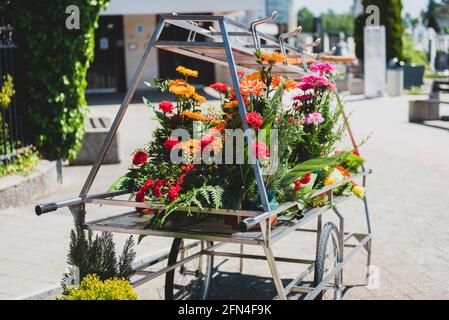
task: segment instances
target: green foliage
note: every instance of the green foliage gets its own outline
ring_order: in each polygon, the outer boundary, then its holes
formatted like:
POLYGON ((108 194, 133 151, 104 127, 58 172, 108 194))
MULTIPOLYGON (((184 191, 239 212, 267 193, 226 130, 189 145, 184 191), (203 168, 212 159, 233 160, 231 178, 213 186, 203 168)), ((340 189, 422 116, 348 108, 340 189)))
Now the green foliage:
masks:
MULTIPOLYGON (((32 147, 24 147, 15 151, 14 162, 10 162, 4 166, 2 162, 0 162, 0 177, 2 177, 11 174, 20 174, 26 176, 34 172, 36 168, 40 161, 40 157, 38 152, 32 147)), ((0 148, 0 154, 6 153, 2 149, 5 147, 1 143, 0 148)), ((0 118, 0 125, 1 123, 1 116, 0 118)))
MULTIPOLYGON (((404 27, 401 14, 403 8, 401 0, 362 0, 364 8, 370 5, 375 5, 379 7, 380 11, 380 25, 386 26, 387 61, 396 57, 400 60, 403 60, 403 42, 402 38, 404 31, 404 27)), ((364 60, 364 40, 363 31, 366 24, 366 21, 369 15, 363 14, 356 18, 354 36, 356 43, 356 56, 360 59, 364 60)))
POLYGON ((102 281, 96 274, 88 274, 82 281, 79 288, 72 288, 67 290, 66 295, 61 297, 61 300, 137 300, 137 296, 129 282, 124 279, 113 278, 102 281))
POLYGON ((332 10, 328 10, 327 12, 322 14, 321 17, 323 24, 324 31, 329 33, 333 33, 344 32, 348 36, 352 36, 354 32, 354 16, 352 12, 340 14, 337 13, 332 10))
POLYGON ((426 52, 416 49, 413 43, 413 39, 412 39, 411 35, 404 35, 403 38, 404 47, 403 50, 403 61, 410 64, 421 65, 428 65, 426 52))
POLYGON ((297 16, 297 21, 299 26, 302 26, 303 30, 303 32, 313 32, 314 30, 314 14, 307 7, 303 7, 298 11, 297 16))
POLYGON ((441 29, 437 20, 438 8, 439 10, 440 5, 434 0, 429 0, 427 9, 424 16, 426 22, 426 26, 429 28, 433 28, 437 33, 441 33, 441 29))
MULTIPOLYGON (((75 223, 75 229, 71 231, 70 235, 71 239, 70 248, 68 256, 68 263, 79 268, 81 280, 88 274, 96 274, 102 280, 104 280, 116 277, 128 279, 133 275, 132 262, 135 257, 135 253, 132 248, 134 244, 132 235, 126 242, 121 255, 117 261, 114 241, 111 233, 105 232, 93 238, 93 233, 90 231, 86 232, 84 229, 85 216, 85 212, 81 210, 75 223)), ((66 280, 70 275, 65 273, 63 281, 63 286, 66 280)))
POLYGON ((1 88, 0 89, 0 109, 3 108, 5 109, 8 108, 11 102, 12 97, 15 95, 15 91, 12 76, 8 74, 4 76, 3 80, 3 84, 1 88))
POLYGON ((107 5, 108 0, 59 0, 47 1, 44 5, 39 1, 16 0, 3 0, 0 6, 0 15, 6 19, 6 23, 13 25, 17 34, 18 54, 23 70, 23 74, 20 80, 22 90, 18 91, 18 98, 23 108, 22 118, 26 129, 26 142, 35 145, 44 157, 51 159, 70 158, 75 156, 84 133, 84 121, 87 114, 86 102, 84 92, 87 84, 86 79, 86 73, 90 63, 94 57, 94 31, 97 25, 100 9, 107 5), (64 11, 68 5, 77 5, 80 10, 80 30, 70 30, 66 28, 66 20, 68 16, 64 11))

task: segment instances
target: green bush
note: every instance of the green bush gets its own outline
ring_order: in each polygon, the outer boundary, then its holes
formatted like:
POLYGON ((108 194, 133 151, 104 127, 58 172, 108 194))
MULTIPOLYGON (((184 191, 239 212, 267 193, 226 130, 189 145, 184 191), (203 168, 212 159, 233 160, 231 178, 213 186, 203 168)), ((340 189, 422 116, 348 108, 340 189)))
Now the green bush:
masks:
POLYGON ((82 281, 79 288, 75 288, 67 289, 65 296, 61 297, 61 300, 137 300, 137 296, 129 282, 123 279, 114 278, 103 281, 96 275, 89 274, 82 281))
POLYGON ((22 69, 20 82, 22 90, 17 90, 17 97, 22 107, 26 142, 35 145, 44 157, 51 159, 69 158, 74 157, 79 148, 84 131, 84 123, 87 112, 85 96, 84 92, 87 84, 86 79, 86 72, 94 56, 94 31, 97 26, 100 9, 107 5, 108 0, 58 0, 46 1, 44 6, 40 1, 16 0, 3 0, 0 4, 0 16, 15 28, 16 35, 18 64, 22 69), (64 12, 69 5, 77 5, 80 10, 80 30, 74 29, 70 30, 66 28, 66 19, 70 16, 64 12))
MULTIPOLYGON (((370 5, 375 5, 379 7, 380 11, 380 25, 386 26, 387 61, 396 57, 401 60, 403 60, 403 41, 402 37, 404 32, 404 27, 401 14, 403 6, 401 0, 362 0, 364 8, 370 5)), ((355 29, 354 36, 356 43, 356 55, 358 58, 363 60, 364 56, 364 29, 368 15, 364 14, 357 17, 355 21, 355 29)))
POLYGON ((403 52, 403 61, 410 64, 420 65, 424 65, 426 66, 428 65, 426 52, 416 49, 413 43, 413 40, 411 35, 404 35, 403 40, 404 45, 403 52))

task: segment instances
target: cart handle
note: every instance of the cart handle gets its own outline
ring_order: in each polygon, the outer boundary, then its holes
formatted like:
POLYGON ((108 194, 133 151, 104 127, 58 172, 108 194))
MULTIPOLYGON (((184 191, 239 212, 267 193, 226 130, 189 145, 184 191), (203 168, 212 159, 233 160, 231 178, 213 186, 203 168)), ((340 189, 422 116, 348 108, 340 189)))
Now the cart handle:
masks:
POLYGON ((129 194, 129 191, 125 190, 118 190, 120 191, 107 192, 88 195, 84 197, 78 197, 64 200, 56 202, 49 202, 41 204, 36 205, 35 210, 36 215, 39 216, 46 213, 53 212, 60 208, 79 205, 84 203, 88 200, 95 199, 103 199, 110 198, 122 195, 129 194))

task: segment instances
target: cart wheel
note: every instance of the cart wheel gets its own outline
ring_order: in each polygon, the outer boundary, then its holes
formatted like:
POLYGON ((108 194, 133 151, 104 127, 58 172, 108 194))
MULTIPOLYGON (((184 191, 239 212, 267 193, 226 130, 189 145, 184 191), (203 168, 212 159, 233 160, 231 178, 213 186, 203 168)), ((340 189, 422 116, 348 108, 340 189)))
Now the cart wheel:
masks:
MULTIPOLYGON (((339 234, 337 229, 333 223, 329 222, 323 228, 320 237, 317 249, 314 277, 314 287, 316 287, 320 284, 330 271, 336 267, 341 260, 340 257, 340 247, 339 234)), ((321 293, 316 298, 316 300, 340 300, 342 293, 341 283, 342 275, 342 270, 340 270, 321 293)))
MULTIPOLYGON (((197 258, 190 261, 178 267, 171 271, 166 273, 165 284, 165 300, 206 300, 208 297, 212 278, 213 260, 213 256, 209 255, 202 255, 197 258)), ((183 259, 201 250, 200 246, 188 249, 183 249, 184 245, 183 239, 175 238, 172 245, 168 260, 168 267, 183 259)), ((213 242, 208 241, 206 246, 212 246, 213 242)))

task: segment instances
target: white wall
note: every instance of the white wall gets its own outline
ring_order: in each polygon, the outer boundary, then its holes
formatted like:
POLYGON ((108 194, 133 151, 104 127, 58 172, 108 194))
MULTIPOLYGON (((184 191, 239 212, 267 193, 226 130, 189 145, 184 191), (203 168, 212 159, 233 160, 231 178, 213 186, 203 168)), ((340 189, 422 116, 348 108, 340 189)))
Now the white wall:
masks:
MULTIPOLYGON (((125 57, 125 61, 127 84, 129 85, 144 53, 145 47, 154 30, 156 21, 156 15, 126 15, 124 18, 125 57)), ((150 62, 145 71, 143 80, 139 85, 139 88, 145 88, 143 81, 152 82, 154 77, 158 75, 158 59, 157 50, 154 50, 150 58, 150 62)))

